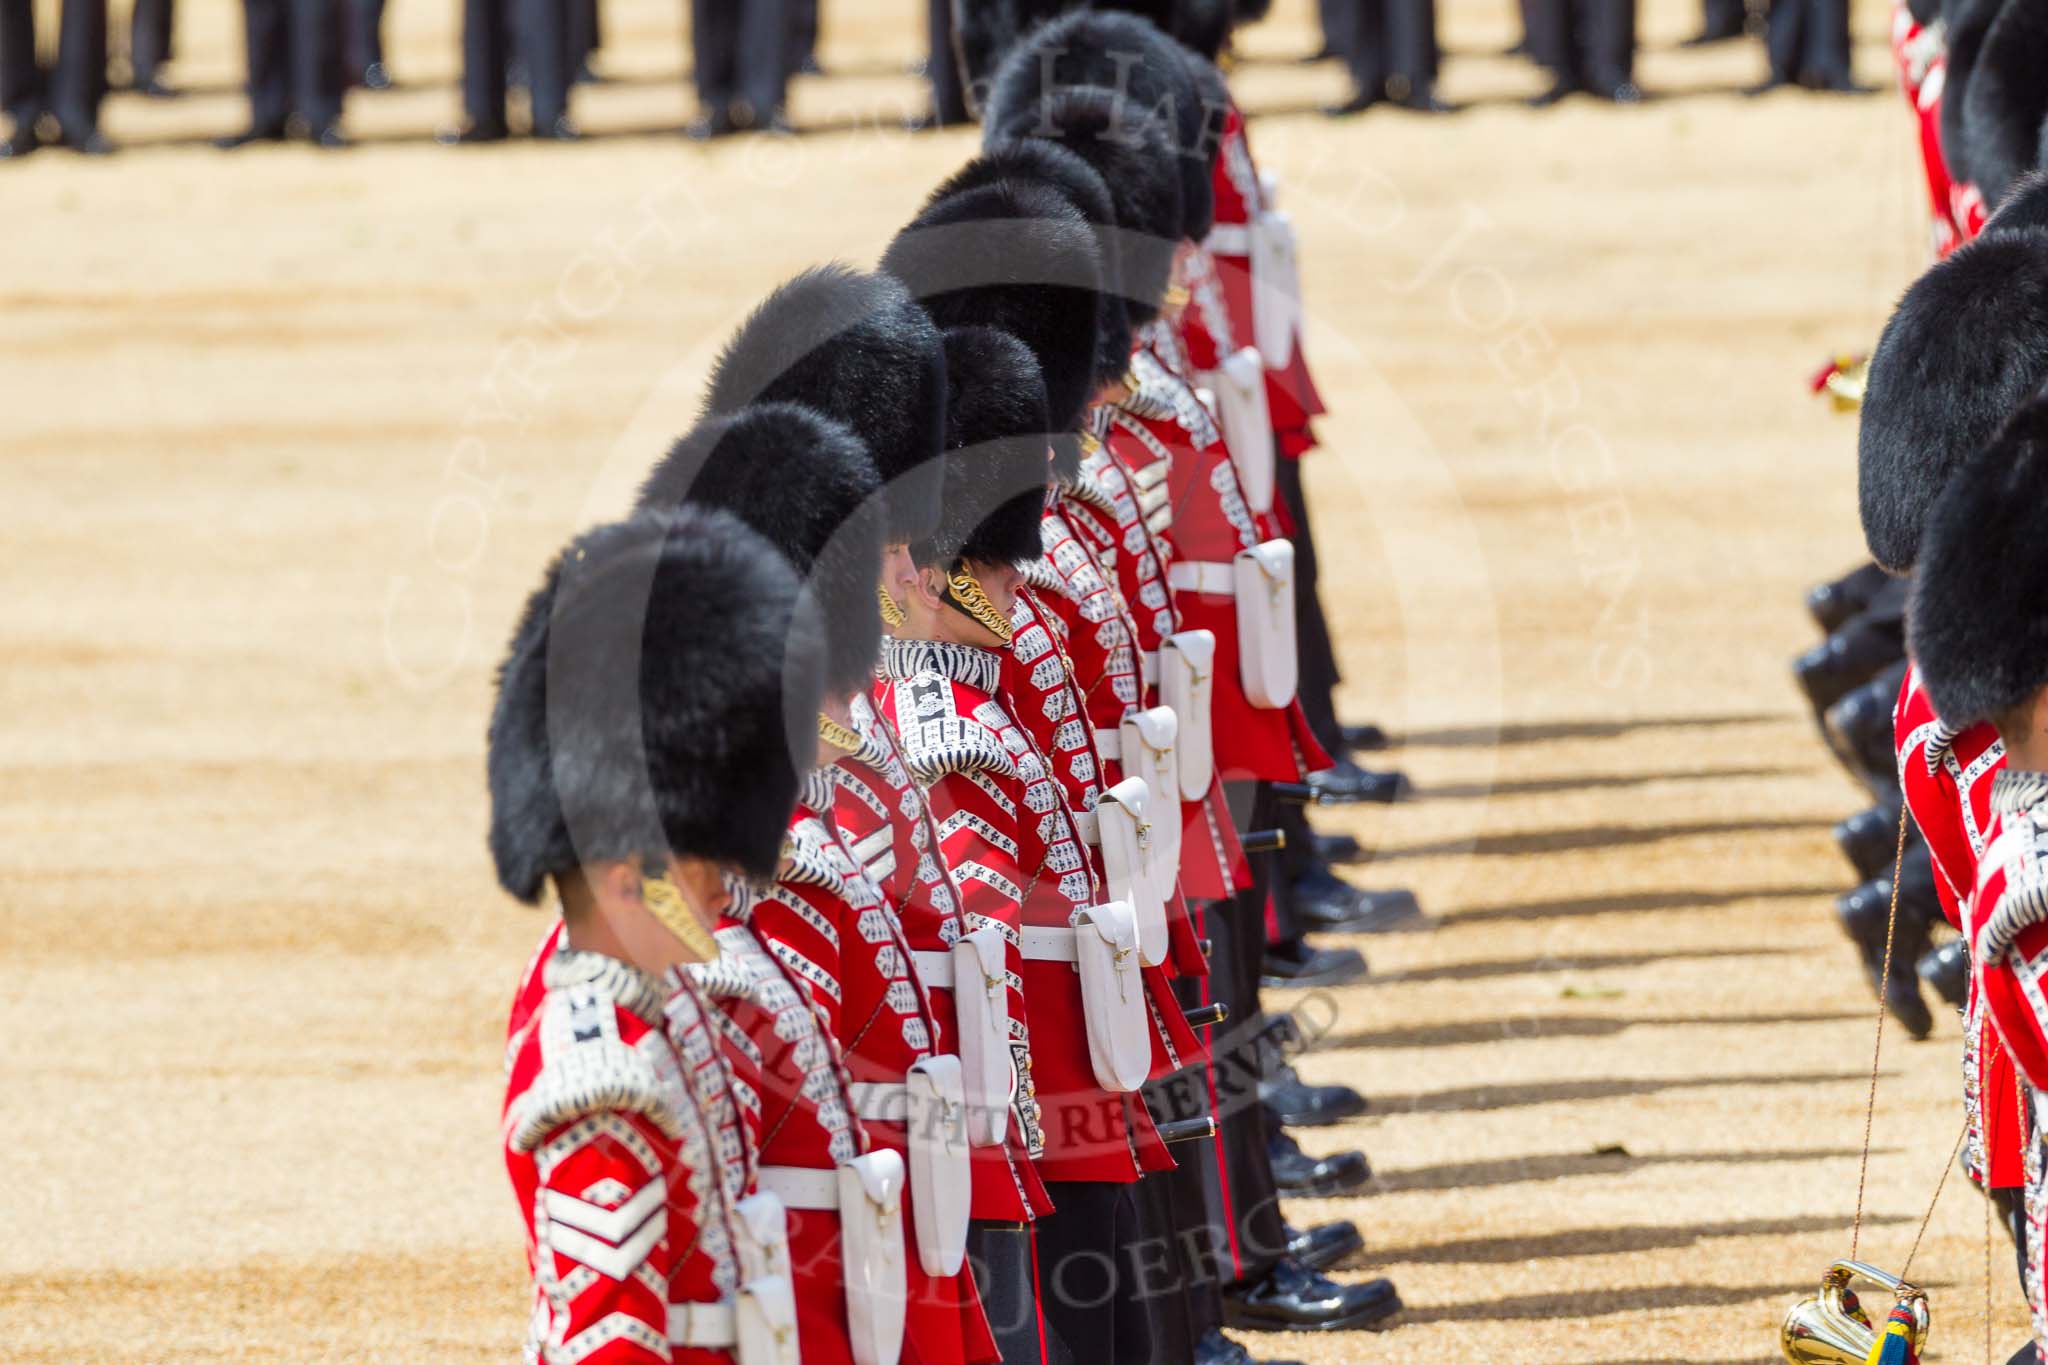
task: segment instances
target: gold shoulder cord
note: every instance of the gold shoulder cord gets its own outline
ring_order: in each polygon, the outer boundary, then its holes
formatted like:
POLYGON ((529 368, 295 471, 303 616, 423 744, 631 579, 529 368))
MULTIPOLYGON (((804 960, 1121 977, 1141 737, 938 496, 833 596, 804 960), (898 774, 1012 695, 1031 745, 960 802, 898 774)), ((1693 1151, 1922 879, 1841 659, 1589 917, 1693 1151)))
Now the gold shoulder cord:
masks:
POLYGON ((983 587, 973 575, 963 569, 949 573, 947 580, 950 599, 1004 644, 1010 643, 1014 633, 1013 623, 997 609, 983 587))
POLYGON ((855 731, 821 712, 818 717, 818 735, 824 742, 847 753, 857 753, 864 747, 861 736, 855 731))
POLYGON ((643 900, 651 914, 691 953, 700 961, 715 961, 722 953, 715 937, 696 915, 673 882, 666 877, 651 878, 642 876, 643 900))

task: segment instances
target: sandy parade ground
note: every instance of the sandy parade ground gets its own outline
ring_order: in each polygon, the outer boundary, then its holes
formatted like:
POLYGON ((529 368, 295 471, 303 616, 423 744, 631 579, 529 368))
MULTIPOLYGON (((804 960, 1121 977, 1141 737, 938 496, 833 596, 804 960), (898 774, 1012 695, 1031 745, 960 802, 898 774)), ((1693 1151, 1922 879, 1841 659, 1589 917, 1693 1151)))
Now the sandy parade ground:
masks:
MULTIPOLYGON (((973 134, 909 135, 886 126, 921 103, 913 5, 828 0, 824 78, 797 86, 798 139, 689 146, 676 5, 611 0, 600 86, 577 94, 585 145, 440 149, 426 135, 453 116, 458 6, 394 7, 396 92, 351 98, 352 152, 205 147, 241 124, 239 19, 231 6, 181 7, 177 103, 111 102, 112 160, 46 154, 3 170, 0 636, 0 1071, 9 1165, 0 1193, 0 1359, 503 1360, 524 1325, 519 1222, 496 1149, 505 1003, 542 923, 498 892, 485 854, 481 748, 491 673, 516 605, 569 532, 618 511, 661 446, 690 423, 711 350, 775 281, 826 258, 868 264, 929 188, 971 153, 973 134)), ((1898 97, 1739 96, 1763 62, 1754 46, 1678 51, 1699 17, 1689 0, 1645 4, 1642 108, 1523 108, 1539 77, 1497 53, 1515 34, 1503 0, 1446 0, 1446 94, 1466 112, 1323 120, 1342 73, 1293 62, 1313 45, 1312 5, 1282 0, 1234 79, 1302 231, 1326 446, 1307 466, 1352 716, 1390 726, 1419 801, 1318 817, 1369 842, 1363 884, 1414 886, 1429 927, 1363 941, 1373 976, 1310 1003, 1324 1035, 1301 1069, 1372 1096, 1366 1120, 1302 1136, 1311 1150, 1364 1147, 1379 1176, 1365 1197, 1295 1207, 1295 1218, 1356 1218, 1370 1253, 1350 1274, 1394 1277, 1410 1309, 1390 1333, 1255 1343, 1308 1361, 1680 1362, 1772 1361, 1777 1318, 1849 1246, 1874 1006, 1829 904, 1850 879, 1827 827, 1864 802, 1821 746, 1785 666, 1814 636, 1799 594, 1857 560, 1852 422, 1807 395, 1804 379, 1835 351, 1864 348, 1925 256, 1913 137, 1898 97)), ((1960 1127, 1957 1024, 1945 1016, 1927 1044, 1887 1037, 1863 1252, 1897 1267, 1960 1127)), ((1914 1266, 1935 1289, 1934 1361, 1983 1351, 1984 1203, 1951 1180, 1914 1266)), ((2026 1330, 2003 1234, 1993 1246, 1999 1362, 2026 1330)), ((1882 7, 1858 8, 1860 74, 1888 82, 1882 7)))

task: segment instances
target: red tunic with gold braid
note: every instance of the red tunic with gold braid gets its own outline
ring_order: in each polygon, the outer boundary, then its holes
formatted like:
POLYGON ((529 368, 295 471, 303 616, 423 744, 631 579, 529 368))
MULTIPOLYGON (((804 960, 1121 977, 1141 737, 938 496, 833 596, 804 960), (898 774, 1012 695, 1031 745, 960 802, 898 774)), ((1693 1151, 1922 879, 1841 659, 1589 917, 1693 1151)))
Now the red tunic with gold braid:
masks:
MULTIPOLYGON (((1136 626, 1143 673, 1156 668, 1161 640, 1182 626, 1165 577, 1172 550, 1163 533, 1172 518, 1164 467, 1148 470, 1146 486, 1141 490, 1130 468, 1112 455, 1100 436, 1111 431, 1116 409, 1101 405, 1090 412, 1092 431, 1082 466, 1082 482, 1092 493, 1068 504, 1069 521, 1097 553, 1106 575, 1115 581, 1136 626)), ((1183 896, 1209 900, 1227 899, 1250 877, 1218 782, 1213 781, 1204 802, 1182 802, 1181 889, 1183 896)), ((1194 975, 1191 963, 1181 962, 1183 971, 1194 975)), ((1156 674, 1146 687, 1156 687, 1156 674)))
MULTIPOLYGON (((1996 774, 2005 768, 2005 754, 1994 728, 1984 723, 1956 732, 1938 718, 1915 667, 1909 667, 1895 711, 1894 728, 1902 793, 1931 854, 1938 897, 1950 924, 1963 927, 1961 908, 1973 891, 1991 820, 1991 793, 1996 774)), ((1964 1157, 1971 1178, 1991 1188, 2016 1188, 2024 1182, 2022 1136, 2018 1124, 2014 1067, 1974 992, 1965 1001, 1963 1065, 1965 1102, 1970 1121, 1964 1157)))
POLYGON ((1242 346, 1232 320, 1214 255, 1206 246, 1196 246, 1182 255, 1181 280, 1188 293, 1188 304, 1176 315, 1161 315, 1144 333, 1148 342, 1184 378, 1192 380, 1194 372, 1213 371, 1242 346), (1175 357, 1153 339, 1154 329, 1173 333, 1182 364, 1175 364, 1175 357))
MULTIPOLYGON (((1121 779, 1120 764, 1100 756, 1091 735, 1100 712, 1090 713, 1107 689, 1078 665, 1066 647, 1073 635, 1097 636, 1077 596, 1112 612, 1109 621, 1129 624, 1107 584, 1058 518, 1058 500, 1052 502, 1044 522, 1048 556, 1026 567, 1026 578, 1047 583, 1041 591, 1027 587, 1018 594, 1011 651, 1003 663, 1002 698, 1009 713, 1029 722, 1022 727, 1041 750, 1049 753, 1048 735, 1080 729, 1089 762, 1073 765, 1054 759, 1069 810, 1095 812, 1106 789, 1121 779), (1056 540, 1082 557, 1061 556, 1075 570, 1070 585, 1048 563, 1056 540)), ((1167 907, 1168 960, 1141 968, 1154 1023, 1152 1074, 1156 1080, 1206 1057, 1206 1047, 1185 1020, 1169 982, 1183 960, 1198 964, 1198 975, 1207 971, 1186 905, 1176 888, 1167 907)), ((1089 846, 1090 870, 1101 886, 1108 882, 1098 847, 1089 846)), ((1091 655, 1099 667, 1114 667, 1115 648, 1091 655)), ((1148 1155, 1148 1169, 1163 1169, 1160 1152, 1148 1155)))
MULTIPOLYGON (((759 1133, 760 1188, 773 1192, 777 1167, 830 1171, 868 1149, 868 1137, 851 1110, 848 1079, 838 1046, 798 977, 780 962, 757 920, 783 925, 800 916, 793 887, 824 871, 787 840, 780 882, 764 891, 728 880, 734 899, 715 932, 722 954, 713 962, 692 964, 686 972, 712 1008, 739 1103, 752 1111, 748 1125, 759 1133)), ((795 1281, 799 1344, 804 1361, 844 1365, 852 1360, 845 1295, 838 1211, 791 1208, 788 1212, 788 1240, 795 1281)))
MULTIPOLYGON (((1217 426, 1190 387, 1172 376, 1148 350, 1134 352, 1132 369, 1141 382, 1138 393, 1111 408, 1107 447, 1141 490, 1162 486, 1166 492, 1163 538, 1171 560, 1228 565, 1237 553, 1269 539, 1268 530, 1246 503, 1234 468, 1217 426)), ((1174 594, 1182 629, 1211 629, 1217 638, 1212 695, 1211 741, 1219 780, 1297 781, 1307 772, 1329 766, 1329 759, 1316 742, 1296 702, 1283 709, 1254 708, 1244 693, 1239 670, 1239 635, 1234 597, 1185 589, 1174 594)))
MULTIPOLYGON (((1093 811, 1100 795, 1123 778, 1122 764, 1102 754, 1101 736, 1117 736, 1123 720, 1144 705, 1136 644, 1139 629, 1113 575, 1119 552, 1115 500, 1085 470, 1071 483, 1059 484, 1040 525, 1044 556, 1025 568, 1037 591, 1022 592, 1010 660, 1006 664, 1006 690, 1015 696, 1027 690, 1038 699, 1017 708, 1027 719, 1079 711, 1095 739, 1087 764, 1069 765, 1056 753, 1071 807, 1093 811), (1042 627, 1050 632, 1045 645, 1032 633, 1042 627)), ((1205 975, 1208 968, 1177 883, 1168 905, 1168 961, 1174 974, 1205 975)), ((1199 1055, 1200 1043, 1175 1010, 1162 1039, 1170 1070, 1179 1069, 1175 1054, 1199 1055)), ((1154 813, 1180 806, 1178 792, 1155 793, 1154 813)), ((1027 729, 1051 753, 1045 730, 1034 721, 1027 729)), ((1198 858, 1209 854, 1207 845, 1196 850, 1198 858)), ((1064 724, 1053 735, 1056 742, 1067 728, 1064 724)))
MULTIPOLYGON (((1254 286, 1251 272, 1249 234, 1253 223, 1266 206, 1259 174, 1250 152, 1245 121, 1234 105, 1227 116, 1219 153, 1212 175, 1216 209, 1214 230, 1207 241, 1232 331, 1241 345, 1257 335, 1254 329, 1254 286)), ((1284 369, 1273 368, 1273 358, 1268 357, 1267 394, 1280 455, 1294 459, 1316 445, 1309 421, 1326 410, 1307 368, 1300 336, 1295 336, 1291 361, 1284 369)))
MULTIPOLYGON (((836 768, 814 770, 805 779, 786 839, 784 868, 772 892, 755 901, 751 922, 784 968, 804 988, 838 1044, 851 1082, 903 1086, 910 1067, 933 1054, 935 1029, 924 994, 911 975, 910 952, 889 909, 832 822, 839 789, 836 768)), ((906 1215, 903 1225, 907 1243, 907 1317, 904 1359, 908 1365, 976 1365, 1000 1360, 969 1270, 941 1279, 926 1274, 915 1253, 914 1220, 906 1215)), ((902 1120, 879 1120, 856 1114, 871 1140, 907 1156, 907 1135, 902 1120)))
POLYGON ((1973 894, 1967 899, 1964 931, 1971 948, 1973 992, 2026 1082, 2025 1094, 2007 1097, 2015 1129, 2030 1132, 2023 1145, 2025 1284, 2037 1345, 2048 1346, 2048 1169, 2032 1098, 2048 1083, 2048 883, 2048 773, 2000 768, 1991 780, 1986 850, 1979 860, 1973 894))
POLYGON ((688 1362, 692 1365, 730 1365, 729 1351, 671 1347, 667 1331, 670 1302, 716 1302, 736 1282, 711 1133, 663 1027, 664 986, 615 958, 567 949, 549 952, 540 964, 543 992, 512 1037, 502 1129, 507 1168, 525 1219, 534 1297, 524 1357, 528 1362, 688 1362))
POLYGON ((1015 979, 1010 1000, 1013 1051, 1020 1056, 1019 1115, 1044 1180, 1132 1182, 1165 1152, 1142 1102, 1102 1090, 1094 1079, 1076 972, 1070 963, 1023 959, 1021 928, 1069 927, 1074 911, 1100 903, 1100 892, 1052 765, 999 700, 1003 656, 992 650, 936 641, 887 640, 884 645, 880 702, 898 729, 909 770, 925 787, 969 925, 999 924, 1013 946, 1015 979))
MULTIPOLYGON (((834 818, 844 839, 894 909, 904 941, 912 951, 946 951, 968 928, 962 916, 959 889, 943 856, 937 826, 926 797, 905 764, 894 726, 864 698, 854 699, 854 728, 863 736, 864 748, 834 764, 839 786, 834 818)), ((1002 1148, 974 1149, 972 1216, 982 1221, 1027 1222, 1052 1208, 1014 1124, 1002 1148)), ((949 987, 924 987, 937 1051, 957 1052, 953 991, 949 987)))

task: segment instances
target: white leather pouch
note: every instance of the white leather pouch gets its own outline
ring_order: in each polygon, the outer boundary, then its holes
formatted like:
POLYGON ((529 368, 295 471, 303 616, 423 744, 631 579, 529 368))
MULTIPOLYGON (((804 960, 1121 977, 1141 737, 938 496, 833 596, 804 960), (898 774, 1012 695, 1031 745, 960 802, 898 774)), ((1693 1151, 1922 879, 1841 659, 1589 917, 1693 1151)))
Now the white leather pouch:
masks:
POLYGON ((1014 1066, 1009 1045, 1006 943, 999 929, 991 926, 972 931, 953 943, 954 997, 969 1139, 974 1146, 1001 1146, 1007 1132, 1009 1107, 1014 1085, 1014 1066))
POLYGON ((1137 922, 1129 904, 1112 902, 1075 911, 1073 918, 1077 962, 1093 1073, 1104 1090, 1121 1093, 1138 1090, 1148 1078, 1152 1054, 1152 1032, 1144 984, 1139 974, 1137 922))
POLYGON ((1283 211, 1269 210, 1260 213, 1251 225, 1250 266, 1253 285, 1254 340, 1268 367, 1285 370, 1292 362, 1295 338, 1302 323, 1302 314, 1296 231, 1290 216, 1283 211))
POLYGON ((777 1277, 792 1281, 793 1276, 787 1237, 787 1212, 782 1199, 777 1194, 765 1191, 739 1200, 735 1206, 740 1222, 734 1233, 742 1240, 736 1249, 742 1277, 748 1280, 777 1277))
POLYGON ((1113 899, 1130 907, 1136 931, 1140 957, 1148 966, 1163 961, 1167 951, 1165 910, 1153 862, 1153 828, 1149 808, 1153 802, 1148 784, 1143 777, 1128 776, 1105 793, 1096 808, 1105 871, 1113 899))
POLYGON ((1161 701, 1176 715, 1179 794, 1183 801, 1205 800, 1214 774, 1210 713, 1216 643, 1213 631, 1191 630, 1165 637, 1160 653, 1159 688, 1161 701))
POLYGON ((898 1365, 904 1337, 907 1294, 907 1260, 902 1224, 902 1196, 907 1174, 902 1156, 883 1148, 841 1164, 836 1171, 840 1205, 844 1284, 853 1358, 857 1365, 898 1365))
POLYGON ((957 1275, 963 1263, 970 1214, 971 1192, 970 1152, 965 1125, 965 1090, 960 1059, 951 1055, 936 1055, 913 1064, 906 1075, 906 1123, 911 1202, 920 1265, 926 1274, 936 1277, 957 1275))
POLYGON ((1293 579, 1294 547, 1284 539, 1274 539, 1237 554, 1233 560, 1239 640, 1241 682, 1252 706, 1264 709, 1283 709, 1294 700, 1298 673, 1293 579))
POLYGON ((756 1278, 741 1285, 734 1297, 735 1351, 739 1365, 801 1365, 793 1282, 786 1274, 756 1278))
MULTIPOLYGON (((1178 881, 1182 831, 1177 751, 1178 719, 1171 707, 1161 706, 1127 715, 1120 728, 1123 769, 1126 775, 1144 778, 1150 793, 1148 808, 1151 836, 1148 862, 1155 888, 1154 895, 1163 908, 1171 902, 1178 881)), ((1147 941, 1141 920, 1141 952, 1149 966, 1164 960, 1165 946, 1147 941)))
POLYGON ((1224 360, 1221 368, 1207 376, 1214 394, 1218 419, 1247 504, 1259 515, 1270 513, 1275 496, 1276 454, 1262 356, 1258 349, 1245 346, 1224 360))

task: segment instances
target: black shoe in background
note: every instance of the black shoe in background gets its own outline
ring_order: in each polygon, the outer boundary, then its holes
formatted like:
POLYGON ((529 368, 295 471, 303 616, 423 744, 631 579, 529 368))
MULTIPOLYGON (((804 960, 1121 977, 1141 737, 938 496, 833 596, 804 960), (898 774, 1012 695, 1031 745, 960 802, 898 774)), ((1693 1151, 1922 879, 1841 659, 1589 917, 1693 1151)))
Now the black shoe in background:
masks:
POLYGON ((1867 563, 1836 580, 1816 586, 1806 595, 1806 607, 1823 633, 1831 634, 1867 607, 1879 589, 1889 581, 1889 576, 1875 562, 1867 563))
POLYGON ((1358 1285, 1340 1284, 1283 1257, 1258 1283, 1228 1286, 1223 1290, 1224 1325, 1241 1330, 1274 1331, 1339 1331, 1382 1327, 1403 1306, 1392 1283, 1382 1278, 1358 1285))
POLYGON ((1970 963, 1965 941, 1959 936, 1925 953, 1919 960, 1916 969, 1919 978, 1941 999, 1952 1008, 1960 1010, 1964 1007, 1967 995, 1970 963))
POLYGON ((1286 1255, 1314 1272, 1326 1272, 1364 1251, 1365 1242, 1356 1225, 1349 1221, 1333 1221, 1302 1230, 1283 1224, 1287 1238, 1286 1255))
POLYGON ((1396 802, 1412 795, 1412 787, 1405 775, 1398 771, 1376 771, 1363 768, 1348 758, 1342 758, 1332 767, 1310 775, 1308 781, 1319 803, 1335 805, 1366 802, 1383 804, 1396 802))
POLYGON ((1404 889, 1367 891, 1351 886, 1319 862, 1293 883, 1293 906, 1296 917, 1309 931, 1354 932, 1381 932, 1420 916, 1420 905, 1413 893, 1404 889))
POLYGON ((1311 1127, 1328 1126, 1360 1116, 1369 1110, 1369 1101, 1353 1087, 1342 1085, 1316 1085, 1303 1081, 1289 1064, 1281 1063, 1259 1084, 1259 1097, 1277 1124, 1286 1127, 1311 1127))
MULTIPOLYGON (((1833 836, 1843 854, 1857 873, 1860 882, 1890 874, 1899 854, 1900 805, 1881 803, 1845 819, 1835 826, 1833 836)), ((1917 832, 1908 823, 1907 840, 1909 845, 1917 839, 1917 832)))
POLYGON ((1350 948, 1326 949, 1313 947, 1301 939, 1287 943, 1269 946, 1265 954, 1261 985, 1267 989, 1330 987, 1346 984, 1367 975, 1368 968, 1362 953, 1350 948))
POLYGON ((1328 1198, 1353 1193, 1371 1183, 1371 1169, 1365 1156, 1356 1149, 1318 1158, 1305 1153, 1295 1141, 1283 1132, 1277 1132, 1269 1138, 1269 1152, 1276 1189, 1283 1197, 1328 1198))
POLYGON ((1390 738, 1383 728, 1375 724, 1346 725, 1341 728, 1342 747, 1351 752, 1372 752, 1385 750, 1391 746, 1390 738))

